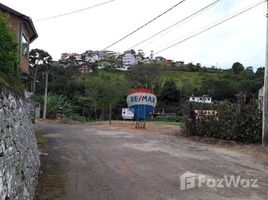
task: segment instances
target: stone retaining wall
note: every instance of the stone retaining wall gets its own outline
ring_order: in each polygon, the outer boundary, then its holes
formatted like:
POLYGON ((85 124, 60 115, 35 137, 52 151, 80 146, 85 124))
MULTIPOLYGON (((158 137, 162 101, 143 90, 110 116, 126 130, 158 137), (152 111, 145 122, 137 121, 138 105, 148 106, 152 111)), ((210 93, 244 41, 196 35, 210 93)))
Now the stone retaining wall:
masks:
POLYGON ((20 97, 7 91, 0 91, 0 200, 32 200, 35 192, 40 164, 38 147, 37 146, 33 127, 30 115, 31 109, 29 105, 29 102, 26 97, 20 97))

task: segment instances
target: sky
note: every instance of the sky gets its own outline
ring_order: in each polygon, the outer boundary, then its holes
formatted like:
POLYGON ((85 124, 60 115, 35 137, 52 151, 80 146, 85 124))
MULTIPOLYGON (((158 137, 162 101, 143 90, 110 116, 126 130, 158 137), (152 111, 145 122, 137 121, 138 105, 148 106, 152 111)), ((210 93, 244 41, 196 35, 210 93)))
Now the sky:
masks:
MULTIPOLYGON (((77 10, 88 7, 108 1, 109 0, 86 0, 64 1, 48 0, 44 1, 28 0, 0 0, 0 2, 32 18, 39 36, 31 45, 31 48, 39 48, 48 51, 52 56, 54 60, 59 59, 61 54, 66 52, 73 53, 81 53, 87 50, 101 50, 152 19, 182 0, 114 0, 107 4, 70 15, 45 21, 36 21, 36 20, 77 10)), ((230 68, 234 62, 241 62, 245 67, 252 66, 256 69, 265 65, 266 4, 264 3, 257 7, 231 20, 208 31, 167 50, 155 55, 178 61, 201 63, 202 66, 214 66, 222 68, 230 68)), ((262 0, 220 0, 217 4, 198 15, 176 26, 164 33, 136 47, 135 50, 142 49, 148 57, 152 49, 155 53, 156 52, 180 41, 203 29, 221 20, 255 4, 262 0)), ((186 17, 216 0, 187 0, 174 9, 144 28, 109 49, 118 52, 123 52, 144 39, 186 17)))

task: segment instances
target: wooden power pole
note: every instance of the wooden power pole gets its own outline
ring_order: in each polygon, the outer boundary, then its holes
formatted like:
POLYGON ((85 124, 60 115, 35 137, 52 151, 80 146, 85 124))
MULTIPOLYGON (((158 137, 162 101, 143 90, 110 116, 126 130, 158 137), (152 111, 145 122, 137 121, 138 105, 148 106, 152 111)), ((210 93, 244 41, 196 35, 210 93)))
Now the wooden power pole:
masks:
POLYGON ((268 0, 267 1, 267 5, 266 22, 266 44, 265 61, 265 71, 264 80, 263 97, 263 124, 262 139, 262 143, 263 147, 264 147, 268 146, 268 0))
POLYGON ((43 119, 46 119, 47 111, 47 100, 48 96, 47 98, 48 88, 48 67, 46 67, 46 75, 45 80, 46 78, 45 83, 45 91, 44 102, 43 115, 43 119))
POLYGON ((110 103, 109 110, 109 123, 111 126, 112 122, 112 105, 110 103))

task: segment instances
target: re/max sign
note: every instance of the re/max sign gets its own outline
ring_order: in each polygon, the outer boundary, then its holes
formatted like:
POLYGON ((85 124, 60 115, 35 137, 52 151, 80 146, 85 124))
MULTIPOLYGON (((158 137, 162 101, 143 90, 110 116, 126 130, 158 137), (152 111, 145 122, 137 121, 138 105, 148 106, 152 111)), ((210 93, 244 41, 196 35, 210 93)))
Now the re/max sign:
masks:
POLYGON ((156 102, 156 98, 151 96, 143 95, 139 95, 141 96, 131 96, 130 99, 131 103, 140 102, 145 102, 154 103, 156 102))

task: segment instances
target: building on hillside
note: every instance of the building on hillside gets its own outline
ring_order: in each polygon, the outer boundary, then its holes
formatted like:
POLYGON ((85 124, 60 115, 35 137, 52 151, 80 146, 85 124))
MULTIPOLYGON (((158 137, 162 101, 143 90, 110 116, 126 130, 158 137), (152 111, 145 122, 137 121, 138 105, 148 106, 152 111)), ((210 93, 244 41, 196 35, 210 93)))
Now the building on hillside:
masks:
POLYGON ((254 71, 252 70, 254 70, 252 66, 248 66, 250 67, 246 67, 246 70, 252 72, 254 71))
POLYGON ((179 67, 184 65, 184 61, 176 61, 175 64, 175 66, 179 67))
POLYGON ((95 51, 95 53, 97 56, 98 54, 99 60, 110 59, 114 59, 118 54, 115 52, 107 50, 103 50, 101 51, 95 51))
POLYGON ((151 62, 151 60, 147 57, 148 58, 144 58, 142 61, 143 64, 150 64, 151 62))
POLYGON ((61 59, 59 60, 64 60, 73 59, 77 61, 78 61, 82 60, 82 56, 80 54, 76 53, 62 53, 61 55, 61 59))
POLYGON ((165 60, 164 64, 167 66, 171 66, 173 63, 173 61, 169 59, 167 60, 165 60))
POLYGON ((123 68, 125 68, 127 70, 131 67, 138 64, 136 57, 135 52, 134 50, 127 50, 129 51, 125 51, 123 55, 122 61, 123 63, 123 68))
POLYGON ((102 60, 116 60, 120 54, 112 51, 105 50, 101 51, 97 51, 87 50, 87 51, 81 54, 81 57, 84 62, 91 63, 95 63, 102 60))
POLYGON ((155 61, 158 62, 163 62, 167 59, 161 56, 157 56, 156 58, 155 56, 155 61))
POLYGON ((189 102, 201 103, 205 103, 210 104, 212 103, 212 98, 210 96, 204 95, 202 96, 193 96, 189 97, 189 102))
POLYGON ((94 63, 100 60, 98 53, 94 51, 90 50, 87 51, 81 54, 81 56, 82 60, 88 63, 94 63))
POLYGON ((81 64, 79 67, 79 71, 82 73, 89 73, 93 72, 89 64, 81 64))
POLYGON ((84 60, 83 62, 82 57, 80 54, 74 53, 63 53, 62 52, 61 57, 58 62, 59 62, 60 66, 65 68, 72 67, 78 67, 83 64, 84 64, 84 60))
POLYGON ((112 67, 110 66, 112 66, 110 62, 100 62, 97 67, 97 69, 101 70, 104 69, 108 69, 112 67))
POLYGON ((136 54, 136 58, 138 62, 138 63, 142 63, 143 59, 145 58, 145 54, 143 50, 141 49, 139 49, 137 55, 136 54))
POLYGON ((94 63, 100 60, 98 55, 96 54, 91 55, 93 56, 89 56, 85 57, 85 61, 90 63, 94 63))
POLYGON ((29 46, 38 36, 37 32, 31 19, 31 18, 19 12, 8 7, 1 3, 0 4, 0 13, 4 13, 7 17, 10 25, 17 38, 17 40, 19 44, 19 53, 18 51, 19 64, 18 69, 19 67, 23 79, 28 79, 29 77, 29 46))
POLYGON ((136 59, 138 63, 143 63, 141 62, 145 59, 144 58, 143 56, 138 54, 137 56, 136 54, 136 59))

